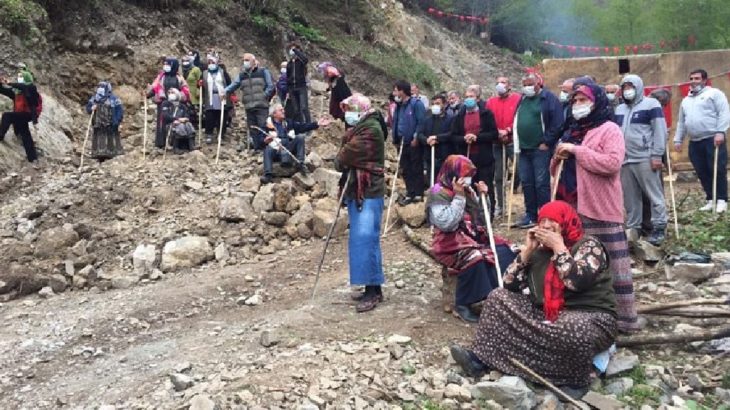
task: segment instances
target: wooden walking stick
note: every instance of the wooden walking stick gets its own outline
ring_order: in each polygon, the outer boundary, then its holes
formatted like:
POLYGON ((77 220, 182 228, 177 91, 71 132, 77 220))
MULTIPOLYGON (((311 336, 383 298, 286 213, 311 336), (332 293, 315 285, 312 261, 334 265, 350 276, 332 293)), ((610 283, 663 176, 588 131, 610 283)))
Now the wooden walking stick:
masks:
POLYGON ((96 108, 92 108, 92 112, 88 123, 87 130, 81 150, 80 159, 80 163, 79 170, 81 170, 83 166, 84 161, 85 149, 90 133, 92 122, 93 119, 95 114, 96 108))
POLYGON ((173 112, 172 118, 172 122, 170 123, 166 138, 164 142, 163 161, 165 161, 166 157, 167 147, 168 147, 171 134, 174 124, 176 114, 178 110, 179 106, 174 108, 176 109, 173 112))
POLYGON ((512 168, 512 177, 510 181, 510 194, 508 199, 507 230, 509 231, 511 228, 512 208, 514 200, 514 187, 517 169, 517 165, 519 158, 519 154, 516 150, 514 153, 512 168))
POLYGON ((431 145, 431 154, 430 175, 430 186, 433 187, 435 183, 435 145, 431 145))
POLYGON ((148 122, 148 100, 145 95, 144 100, 144 113, 143 136, 143 144, 142 148, 143 158, 143 162, 146 158, 146 146, 147 142, 148 122))
POLYGON ((395 173, 393 177, 393 180, 390 195, 388 207, 386 215, 385 226, 383 233, 383 235, 387 234, 389 227, 389 220, 392 208, 394 197, 399 168, 400 161, 402 156, 403 150, 405 144, 402 140, 397 160, 395 173))
POLYGON ((670 302, 665 302, 655 305, 651 305, 639 306, 637 309, 637 313, 650 313, 670 309, 693 306, 708 305, 730 305, 730 298, 715 298, 713 299, 695 299, 670 302))
POLYGON ((557 193, 560 178, 563 170, 564 165, 564 161, 565 160, 561 159, 558 165, 557 170, 553 184, 551 196, 551 201, 555 201, 557 193))
POLYGON ((350 178, 353 171, 347 170, 348 174, 339 199, 337 208, 334 219, 328 231, 323 250, 319 263, 318 268, 316 273, 315 282, 312 289, 311 300, 314 300, 321 272, 325 258, 327 249, 331 239, 334 229, 338 220, 346 192, 349 185, 350 178))
POLYGON ((203 113, 202 106, 203 108, 202 99, 203 98, 202 91, 202 83, 199 87, 199 94, 198 98, 199 102, 198 119, 198 147, 202 146, 202 111, 203 113))
POLYGON ((503 281, 502 274, 495 243, 494 235, 490 218, 486 196, 484 193, 481 193, 482 206, 486 223, 486 225, 490 242, 490 247, 493 254, 494 255, 495 265, 499 287, 502 288, 503 286, 503 281))
POLYGON ((713 181, 712 194, 712 201, 713 213, 717 213, 717 190, 718 168, 719 146, 715 146, 714 153, 713 181))
POLYGON ((669 178, 670 196, 672 204, 673 215, 675 232, 675 238, 679 240, 678 217, 675 195, 674 184, 674 180, 671 162, 671 152, 667 151, 667 163, 669 178))
POLYGON ((217 165, 219 161, 219 157, 221 148, 222 138, 222 134, 224 122, 224 117, 226 101, 225 100, 221 100, 221 118, 219 127, 219 131, 217 149, 215 164, 217 165))

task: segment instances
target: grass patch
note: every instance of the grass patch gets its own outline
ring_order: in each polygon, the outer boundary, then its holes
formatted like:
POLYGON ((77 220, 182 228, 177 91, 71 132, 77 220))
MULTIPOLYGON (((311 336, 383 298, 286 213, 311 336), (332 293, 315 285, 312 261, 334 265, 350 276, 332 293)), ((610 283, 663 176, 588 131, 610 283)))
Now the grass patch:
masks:
POLYGON ((401 367, 401 371, 406 375, 412 375, 416 373, 416 370, 414 366, 413 367, 410 363, 406 363, 401 367))
POLYGON ((631 370, 632 371, 626 375, 633 380, 635 385, 644 384, 646 383, 646 375, 645 370, 643 366, 636 366, 635 368, 631 370))
POLYGON ((291 26, 292 30, 298 35, 312 42, 323 42, 327 40, 325 36, 316 28, 310 27, 298 22, 293 22, 291 26))
POLYGON ((40 35, 42 29, 44 29, 48 21, 48 17, 44 8, 34 1, 24 0, 0 0, 0 26, 4 27, 14 34, 24 39, 40 35))
POLYGON ((660 395, 656 388, 646 385, 641 384, 633 386, 621 399, 621 400, 637 408, 646 404, 655 405, 659 403, 660 395))
POLYGON ((730 371, 728 371, 723 377, 721 381, 721 387, 725 389, 730 389, 730 371))
POLYGON ((193 4, 203 7, 208 7, 213 8, 218 10, 222 10, 232 6, 233 2, 232 0, 192 0, 193 4))
MULTIPOLYGON (((679 212, 679 222, 681 226, 680 232, 681 240, 672 242, 673 247, 675 251, 687 250, 685 251, 710 253, 719 251, 728 250, 728 243, 730 243, 730 217, 728 213, 718 214, 696 210, 688 213, 679 212)), ((670 220, 669 228, 672 228, 670 220)))
POLYGON ((422 88, 428 89, 432 91, 441 89, 441 83, 439 78, 435 71, 427 64, 416 59, 404 50, 399 48, 389 48, 383 47, 373 48, 361 47, 361 57, 370 64, 380 68, 390 76, 397 79, 404 79, 412 83, 416 83, 422 88))

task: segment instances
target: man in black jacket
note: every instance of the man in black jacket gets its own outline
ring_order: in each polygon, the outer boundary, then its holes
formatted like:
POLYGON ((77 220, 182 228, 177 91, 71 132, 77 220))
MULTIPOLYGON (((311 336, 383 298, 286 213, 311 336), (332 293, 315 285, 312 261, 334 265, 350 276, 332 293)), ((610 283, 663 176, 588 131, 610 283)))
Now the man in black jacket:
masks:
POLYGON ((427 113, 424 121, 423 132, 419 134, 418 138, 420 146, 425 147, 424 157, 428 166, 429 181, 434 181, 439 172, 441 165, 449 155, 451 155, 453 150, 451 142, 451 128, 453 117, 446 112, 446 96, 442 94, 438 94, 431 98, 430 114, 427 113), (431 150, 434 150, 435 158, 433 169, 435 175, 430 175, 431 165, 431 150))
POLYGON ((28 161, 34 163, 37 159, 37 152, 32 137, 29 126, 30 121, 37 125, 39 112, 38 111, 40 99, 36 86, 33 83, 33 77, 29 70, 23 70, 18 73, 17 82, 11 82, 4 77, 0 77, 0 94, 12 99, 14 103, 12 112, 7 112, 3 113, 0 123, 0 140, 1 142, 12 124, 15 134, 21 138, 26 154, 28 161))
POLYGON ((299 122, 310 122, 311 120, 308 103, 307 70, 308 58, 302 51, 300 46, 295 43, 291 43, 288 50, 288 62, 286 70, 288 90, 293 109, 293 118, 299 122))

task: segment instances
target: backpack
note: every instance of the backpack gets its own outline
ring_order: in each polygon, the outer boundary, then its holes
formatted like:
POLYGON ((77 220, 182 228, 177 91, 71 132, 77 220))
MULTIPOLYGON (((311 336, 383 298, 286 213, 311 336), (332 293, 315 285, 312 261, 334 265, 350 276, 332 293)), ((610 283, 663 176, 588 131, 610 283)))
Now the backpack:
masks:
POLYGON ((43 109, 43 103, 41 94, 36 90, 38 89, 34 86, 27 89, 24 93, 24 95, 29 106, 33 117, 33 122, 37 124, 38 118, 39 119, 43 109))

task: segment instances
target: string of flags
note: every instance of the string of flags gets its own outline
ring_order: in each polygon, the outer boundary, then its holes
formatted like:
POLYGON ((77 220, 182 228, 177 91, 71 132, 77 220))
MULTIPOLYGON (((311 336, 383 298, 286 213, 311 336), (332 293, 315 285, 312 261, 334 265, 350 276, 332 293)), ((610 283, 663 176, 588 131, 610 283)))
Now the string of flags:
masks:
MULTIPOLYGON (((677 39, 672 40, 661 40, 655 43, 649 42, 641 44, 636 44, 620 46, 589 46, 567 45, 548 40, 541 41, 543 45, 550 47, 556 50, 566 51, 573 56, 593 56, 626 55, 655 52, 657 50, 667 51, 680 49, 683 43, 677 39)), ((691 35, 687 37, 686 45, 691 48, 695 46, 697 41, 695 35, 691 35)))
POLYGON ((466 23, 471 23, 487 25, 489 21, 489 18, 485 16, 467 15, 463 15, 446 12, 442 10, 431 7, 426 10, 432 16, 440 18, 449 19, 466 23))

